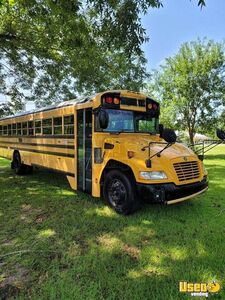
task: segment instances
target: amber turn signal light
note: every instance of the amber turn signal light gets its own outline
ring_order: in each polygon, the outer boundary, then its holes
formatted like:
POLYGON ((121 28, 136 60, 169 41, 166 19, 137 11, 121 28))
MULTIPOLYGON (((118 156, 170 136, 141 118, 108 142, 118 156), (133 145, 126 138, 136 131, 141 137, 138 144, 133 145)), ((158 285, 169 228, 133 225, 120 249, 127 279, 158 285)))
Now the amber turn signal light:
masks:
POLYGON ((129 151, 127 152, 128 158, 133 158, 134 156, 134 151, 129 151))
POLYGON ((114 98, 114 104, 118 105, 120 102, 119 98, 114 98))

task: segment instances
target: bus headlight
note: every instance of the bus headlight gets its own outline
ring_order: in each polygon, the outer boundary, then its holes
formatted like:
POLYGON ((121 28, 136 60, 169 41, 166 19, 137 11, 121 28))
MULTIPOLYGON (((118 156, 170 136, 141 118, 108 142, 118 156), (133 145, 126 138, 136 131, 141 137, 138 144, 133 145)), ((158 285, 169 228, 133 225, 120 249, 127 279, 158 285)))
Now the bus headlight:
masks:
POLYGON ((162 171, 153 171, 149 172, 144 171, 140 172, 140 177, 147 180, 154 180, 167 179, 167 175, 162 171))
POLYGON ((203 171, 204 175, 208 175, 208 172, 205 167, 203 163, 202 165, 203 167, 203 171))

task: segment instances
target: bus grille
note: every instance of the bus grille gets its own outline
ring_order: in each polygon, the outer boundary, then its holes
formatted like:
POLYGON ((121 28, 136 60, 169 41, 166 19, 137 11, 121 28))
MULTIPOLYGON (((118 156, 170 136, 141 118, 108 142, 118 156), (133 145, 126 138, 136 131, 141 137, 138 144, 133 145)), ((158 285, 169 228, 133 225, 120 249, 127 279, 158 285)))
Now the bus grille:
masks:
POLYGON ((177 176, 180 182, 181 181, 185 181, 195 179, 199 177, 200 175, 198 164, 198 162, 196 161, 192 161, 188 162, 185 162, 175 163, 174 166, 177 176))

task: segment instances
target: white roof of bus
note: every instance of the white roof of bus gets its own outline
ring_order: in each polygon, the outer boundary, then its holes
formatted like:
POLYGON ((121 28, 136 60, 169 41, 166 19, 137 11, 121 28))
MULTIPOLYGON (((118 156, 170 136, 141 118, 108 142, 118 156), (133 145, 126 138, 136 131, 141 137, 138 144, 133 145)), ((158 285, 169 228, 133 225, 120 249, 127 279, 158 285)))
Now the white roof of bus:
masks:
POLYGON ((28 111, 24 111, 18 112, 16 114, 0 118, 0 121, 3 120, 18 117, 19 117, 27 115, 50 110, 55 109, 62 107, 70 106, 81 103, 84 103, 92 100, 96 95, 106 93, 112 93, 129 92, 137 94, 142 94, 138 92, 136 92, 125 90, 109 90, 107 91, 106 91, 92 95, 93 96, 83 98, 79 98, 63 102, 54 104, 49 106, 43 107, 28 111))
POLYGON ((48 111, 49 110, 56 109, 62 107, 71 106, 80 103, 82 103, 90 101, 94 96, 90 97, 75 99, 51 105, 44 107, 33 109, 35 110, 17 112, 16 114, 7 116, 2 118, 0 118, 0 120, 3 120, 18 117, 23 116, 40 112, 48 111))

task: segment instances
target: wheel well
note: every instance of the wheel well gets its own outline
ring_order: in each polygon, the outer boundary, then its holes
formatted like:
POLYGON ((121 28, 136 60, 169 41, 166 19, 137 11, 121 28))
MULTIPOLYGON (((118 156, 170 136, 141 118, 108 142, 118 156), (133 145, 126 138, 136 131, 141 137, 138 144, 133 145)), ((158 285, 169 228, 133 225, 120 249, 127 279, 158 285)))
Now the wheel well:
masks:
POLYGON ((115 169, 122 171, 128 175, 136 182, 134 174, 131 168, 127 165, 115 160, 109 160, 104 169, 101 176, 100 183, 102 185, 104 181, 104 179, 107 173, 112 170, 115 169))

